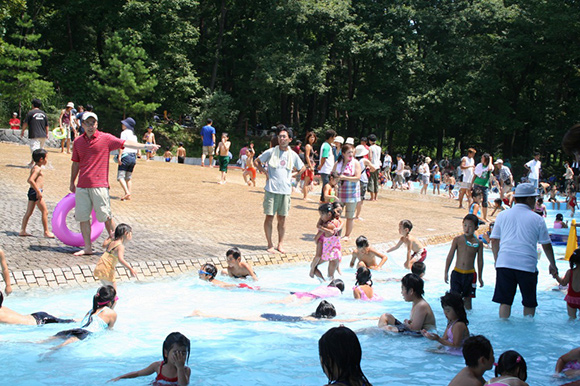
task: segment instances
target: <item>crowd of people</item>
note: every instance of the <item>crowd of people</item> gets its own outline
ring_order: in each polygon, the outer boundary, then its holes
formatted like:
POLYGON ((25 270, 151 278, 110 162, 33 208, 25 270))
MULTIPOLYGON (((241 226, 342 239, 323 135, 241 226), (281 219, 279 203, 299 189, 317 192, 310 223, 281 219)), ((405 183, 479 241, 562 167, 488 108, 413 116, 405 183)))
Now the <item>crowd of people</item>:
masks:
MULTIPOLYGON (((349 240, 366 192, 370 193, 370 201, 377 201, 382 181, 393 180, 393 190, 411 186, 410 177, 416 172, 424 195, 431 182, 435 191, 443 181, 451 190, 459 182, 459 207, 467 198, 469 213, 463 219, 463 232, 452 241, 445 265, 444 280, 450 283, 450 291, 440 298, 447 323, 442 335, 437 334, 435 315, 425 296, 423 276, 428 263, 426 246, 411 234, 413 223, 405 219, 399 222, 400 241, 384 254, 373 248, 365 236, 358 237, 350 265, 357 268, 352 297, 361 301, 381 301, 382 297, 373 290, 372 272, 387 263, 389 252, 406 246, 405 268, 411 271, 401 279, 401 291, 404 301, 411 303, 410 317, 401 321, 389 312, 375 318, 380 329, 393 333, 425 337, 464 357, 466 366, 451 380, 450 385, 484 385, 483 375, 495 362, 493 349, 489 340, 480 335, 471 336, 466 310, 471 310, 477 282, 483 287, 483 241, 474 235, 477 229, 488 222, 489 190, 498 187, 502 206, 507 197, 509 207, 499 213, 488 236, 495 263, 496 279, 493 301, 499 304, 499 318, 509 318, 516 291, 520 288, 524 316, 534 316, 537 305, 538 261, 537 245, 541 245, 549 261, 549 273, 568 289, 566 300, 569 318, 576 318, 580 303, 580 248, 570 258, 570 268, 563 277, 559 277, 551 241, 538 201, 542 187, 540 153, 524 166, 530 171, 525 181, 516 185, 509 167, 485 153, 475 166, 475 150, 470 148, 455 172, 448 159, 434 164, 429 157, 420 157, 413 171, 398 153, 395 164, 388 154, 382 155, 375 135, 371 134, 355 147, 353 138, 344 139, 331 129, 325 131, 323 143, 316 158, 316 135, 308 133, 303 150, 291 146, 293 130, 279 124, 271 147, 259 155, 248 145, 244 154, 244 180, 255 187, 257 170, 266 176, 264 200, 264 229, 268 252, 285 253, 284 240, 293 187, 301 180, 303 198, 307 200, 316 176, 320 176, 321 190, 314 257, 310 267, 310 275, 326 280, 319 267, 327 262, 330 283, 307 292, 295 292, 290 295, 297 298, 325 299, 342 294, 345 284, 334 276, 340 272, 341 242, 349 240), (273 236, 274 218, 277 223, 277 243, 273 236), (455 258, 456 262, 449 281, 449 270, 455 258)), ((117 178, 125 193, 124 200, 131 200, 131 178, 138 151, 145 150, 154 154, 158 149, 151 127, 140 144, 134 134, 135 122, 131 117, 121 121, 122 131, 120 138, 98 130, 98 115, 86 110, 78 120, 69 103, 60 116, 60 124, 76 136, 72 148, 70 190, 76 195, 75 218, 80 224, 84 246, 75 256, 94 254, 90 234, 90 213, 94 210, 99 221, 105 223, 107 237, 94 276, 102 283, 93 298, 93 306, 76 328, 62 331, 53 336, 64 340, 56 349, 114 327, 118 315, 114 309, 118 299, 115 269, 118 262, 137 275, 124 258, 125 246, 132 240, 132 228, 126 224, 115 225, 110 205, 108 174, 110 151, 119 150, 117 178)), ((361 348, 356 333, 342 326, 330 329, 319 340, 320 363, 331 385, 371 385, 361 369, 361 348)), ((33 161, 29 179, 28 206, 19 235, 27 237, 26 226, 35 206, 40 209, 46 237, 54 237, 48 228, 46 205, 42 198, 43 184, 42 167, 48 160, 42 143, 48 136, 48 121, 37 99, 22 128, 28 127, 33 161)), ((190 342, 183 334, 173 333, 168 336, 163 346, 163 359, 141 370, 122 375, 112 380, 157 374, 156 379, 187 386, 191 371, 185 364, 189 358, 190 342)), ((525 359, 516 351, 507 351, 500 356, 491 385, 526 385, 527 372, 525 359)), ((210 119, 202 130, 203 143, 202 166, 207 155, 211 165, 216 154, 221 171, 220 184, 225 184, 231 144, 227 133, 222 133, 220 143, 215 147, 215 130, 210 119)), ((36 325, 51 323, 78 323, 71 319, 62 319, 43 312, 22 315, 3 306, 3 296, 0 291, 0 323, 36 325)), ((262 313, 258 320, 292 322, 311 320, 354 321, 336 318, 336 311, 330 302, 322 300, 314 314, 305 317, 262 313)), ((243 259, 240 251, 234 247, 226 252, 227 267, 222 274, 235 279, 258 279, 251 265, 243 259)), ((580 375, 580 349, 574 349, 557 360, 556 370, 570 376, 580 375)), ((230 284, 216 279, 218 271, 214 264, 206 263, 199 271, 199 278, 221 287, 235 287, 259 290, 253 283, 230 284)), ((580 149, 580 128, 578 124, 564 138, 564 148, 576 155, 580 149)), ((0 260, 8 296, 12 291, 5 256, 0 250, 0 260)), ((564 175, 568 192, 574 192, 575 162, 564 175)), ((192 317, 222 317, 196 311, 192 317)), ((70 151, 67 139, 60 149, 70 151)))

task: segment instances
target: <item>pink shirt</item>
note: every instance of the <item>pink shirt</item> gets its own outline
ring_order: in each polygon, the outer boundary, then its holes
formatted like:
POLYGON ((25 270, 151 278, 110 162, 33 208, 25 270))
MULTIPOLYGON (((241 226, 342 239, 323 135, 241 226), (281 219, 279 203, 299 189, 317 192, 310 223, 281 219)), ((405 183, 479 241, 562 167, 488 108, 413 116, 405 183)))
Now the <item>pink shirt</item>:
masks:
POLYGON ((122 148, 125 141, 118 138, 108 133, 104 133, 96 130, 92 138, 89 139, 86 133, 76 138, 74 142, 72 161, 79 163, 79 174, 77 187, 82 188, 86 188, 109 187, 108 177, 109 167, 109 152, 122 148))

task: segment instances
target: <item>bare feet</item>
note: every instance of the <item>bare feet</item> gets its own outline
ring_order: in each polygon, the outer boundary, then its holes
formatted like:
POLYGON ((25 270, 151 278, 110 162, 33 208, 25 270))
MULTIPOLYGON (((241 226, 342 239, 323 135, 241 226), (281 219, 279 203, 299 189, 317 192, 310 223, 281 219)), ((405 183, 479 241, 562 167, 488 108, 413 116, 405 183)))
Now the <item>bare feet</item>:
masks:
POLYGON ((131 194, 127 194, 121 198, 121 201, 130 200, 131 198, 131 194))
POLYGON ((45 238, 54 239, 55 237, 53 233, 51 232, 45 232, 44 235, 45 238))
POLYGON ((275 254, 277 251, 273 246, 271 248, 270 246, 267 250, 268 253, 275 254))
POLYGON ((344 236, 340 239, 343 241, 348 242, 350 240, 349 236, 344 236))
POLYGON ((93 254, 93 250, 91 249, 84 249, 79 251, 78 251, 73 254, 75 256, 80 256, 91 255, 93 254))
POLYGON ((21 231, 20 233, 19 231, 19 236, 24 237, 28 237, 33 235, 29 233, 28 233, 25 231, 21 231))
POLYGON ((282 254, 285 254, 286 253, 285 249, 283 249, 280 245, 275 249, 282 254))

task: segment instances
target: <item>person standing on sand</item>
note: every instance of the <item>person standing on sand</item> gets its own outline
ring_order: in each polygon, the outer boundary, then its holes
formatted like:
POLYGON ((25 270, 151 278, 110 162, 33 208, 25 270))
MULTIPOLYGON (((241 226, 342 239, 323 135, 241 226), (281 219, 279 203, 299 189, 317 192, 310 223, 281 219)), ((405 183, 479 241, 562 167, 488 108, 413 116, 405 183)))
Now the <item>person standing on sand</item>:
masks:
POLYGON ((213 167, 213 157, 216 137, 215 133, 215 129, 212 125, 214 120, 210 119, 207 119, 206 124, 201 130, 202 142, 202 147, 201 166, 204 167, 205 157, 209 155, 209 167, 213 167))
POLYGON ((186 150, 183 146, 183 142, 179 142, 178 146, 179 146, 176 153, 177 158, 177 162, 181 164, 184 164, 186 156, 186 150))
MULTIPOLYGON (((49 135, 49 126, 48 119, 45 112, 40 109, 42 102, 38 99, 33 99, 32 102, 33 108, 28 112, 21 129, 21 139, 24 135, 24 133, 28 127, 29 144, 31 153, 38 149, 44 149, 45 142, 49 135)), ((30 167, 35 164, 32 160, 28 165, 30 167)))
POLYGON ((122 140, 110 134, 98 131, 98 116, 91 112, 85 112, 83 116, 83 124, 84 134, 75 139, 73 147, 70 186, 70 191, 75 193, 75 218, 79 223, 84 242, 84 248, 80 251, 76 252, 74 256, 89 255, 93 254, 91 238, 91 226, 90 219, 92 210, 94 209, 98 220, 105 223, 109 238, 114 234, 115 226, 110 208, 109 185, 108 179, 109 171, 109 153, 120 148, 145 149, 157 152, 159 145, 153 144, 142 144, 132 141, 122 140))
POLYGON ((18 117, 18 113, 17 112, 13 112, 12 118, 9 121, 10 128, 13 130, 19 130, 20 128, 21 121, 20 120, 18 117))
MULTIPOLYGON (((125 149, 119 149, 118 162, 118 168, 117 179, 124 191, 124 195, 120 201, 131 200, 132 177, 137 157, 137 150, 129 148, 125 149)), ((121 121, 122 127, 122 131, 120 137, 121 140, 137 142, 138 140, 134 132, 136 123, 134 119, 129 117, 121 121)))
POLYGON ((462 178, 460 184, 460 188, 458 200, 459 200, 459 208, 463 208, 463 198, 466 194, 468 201, 468 208, 471 204, 471 192, 472 182, 475 166, 474 157, 476 153, 476 149, 470 148, 469 147, 467 156, 464 156, 461 160, 460 169, 462 173, 462 178))
MULTIPOLYGON (((337 134, 335 130, 329 129, 325 131, 325 141, 322 145, 320 149, 320 156, 318 168, 319 174, 321 178, 321 186, 324 187, 329 181, 329 176, 333 169, 335 158, 332 145, 335 141, 337 134)), ((322 189, 320 201, 323 202, 324 200, 324 189, 322 189)))
POLYGON ((264 228, 268 246, 266 250, 270 253, 279 252, 284 254, 283 244, 285 232, 285 221, 290 208, 292 187, 293 171, 298 169, 298 174, 302 174, 306 169, 304 164, 296 153, 289 148, 290 143, 293 135, 292 130, 283 125, 278 125, 277 130, 278 145, 271 148, 260 155, 254 162, 255 167, 267 176, 263 206, 265 215, 264 228), (272 239, 274 214, 277 216, 278 244, 275 249, 272 239), (263 163, 268 165, 267 171, 262 165, 263 163))

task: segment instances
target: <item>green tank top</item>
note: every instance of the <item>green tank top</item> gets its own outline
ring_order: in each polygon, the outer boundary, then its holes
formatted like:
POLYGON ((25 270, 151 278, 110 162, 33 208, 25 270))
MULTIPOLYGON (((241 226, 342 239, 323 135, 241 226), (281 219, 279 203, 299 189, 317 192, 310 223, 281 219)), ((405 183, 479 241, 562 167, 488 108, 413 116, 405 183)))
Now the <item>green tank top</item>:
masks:
POLYGON ((476 176, 476 179, 474 180, 474 184, 486 187, 490 186, 489 185, 489 180, 491 175, 491 171, 487 169, 485 169, 482 173, 481 178, 480 176, 476 176))

